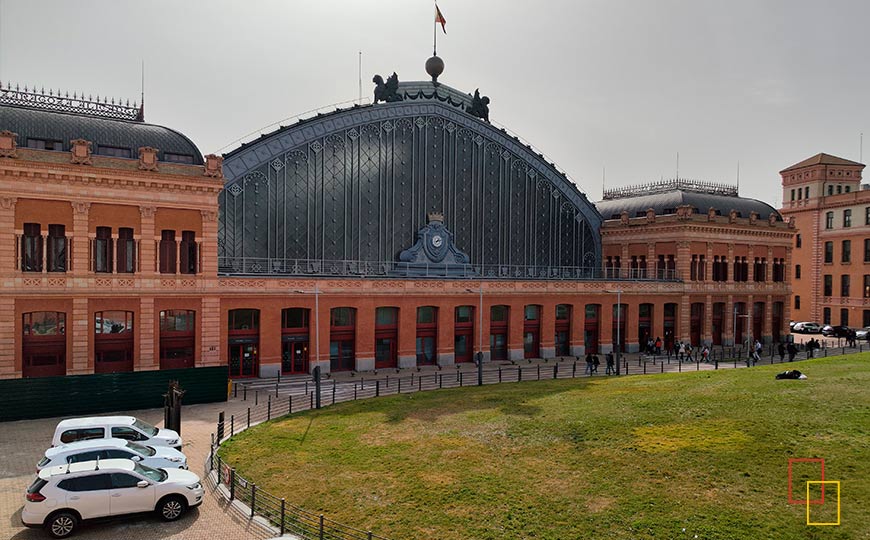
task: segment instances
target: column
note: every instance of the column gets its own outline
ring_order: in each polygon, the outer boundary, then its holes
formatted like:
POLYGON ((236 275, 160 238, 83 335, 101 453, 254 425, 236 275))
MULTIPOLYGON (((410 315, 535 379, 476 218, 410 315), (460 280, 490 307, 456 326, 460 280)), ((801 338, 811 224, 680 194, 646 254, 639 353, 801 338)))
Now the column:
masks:
POLYGON ((73 299, 72 317, 71 326, 67 320, 67 330, 72 332, 72 349, 70 357, 66 364, 71 367, 66 373, 70 375, 93 373, 93 367, 89 365, 89 341, 90 333, 93 331, 89 322, 88 298, 77 297, 73 299))
POLYGON ((712 344, 712 326, 713 304, 711 295, 706 295, 705 300, 704 323, 704 332, 702 337, 705 343, 712 344))
POLYGON ((755 282, 757 278, 755 274, 755 269, 754 248, 750 243, 748 250, 747 263, 752 269, 750 274, 748 278, 750 282, 755 282))
POLYGON ((680 278, 687 282, 691 274, 691 242, 682 241, 677 243, 677 256, 676 266, 677 272, 680 278))
POLYGON ((550 300, 546 302, 542 302, 540 328, 540 353, 543 358, 555 358, 555 326, 556 308, 557 302, 550 300))
POLYGON ((621 263, 621 269, 619 274, 617 278, 621 277, 628 276, 630 271, 630 263, 629 248, 628 244, 622 244, 621 263))
POLYGON ((416 367, 417 363, 416 350, 416 327, 417 321, 416 304, 413 302, 401 302, 399 309, 398 348, 397 346, 398 358, 398 367, 403 368, 409 368, 416 367))
POLYGON ((585 303, 572 303, 570 325, 570 353, 574 356, 583 356, 585 352, 584 332, 585 328, 585 303))
MULTIPOLYGON (((21 366, 16 367, 16 352, 21 349, 20 343, 21 339, 20 335, 16 336, 16 329, 15 320, 16 316, 15 305, 15 299, 10 296, 4 296, 0 298, 0 379, 9 378, 20 378, 22 373, 21 366), (18 342, 16 345, 16 337, 18 342)), ((11 227, 7 229, 2 229, 4 239, 7 233, 11 233, 11 227)))
MULTIPOLYGON (((661 299, 657 299, 658 301, 653 301, 653 307, 651 331, 653 339, 661 338, 664 343, 664 305, 665 301, 661 299)), ((645 346, 645 344, 641 344, 641 346, 645 346)))
POLYGON ((151 277, 155 276, 157 261, 156 243, 155 216, 156 208, 149 206, 139 206, 140 218, 141 239, 139 243, 139 265, 143 276, 151 277))
MULTIPOLYGON (((136 323, 136 331, 138 332, 139 346, 139 356, 138 361, 134 365, 134 370, 138 371, 147 370, 159 369, 159 351, 156 344, 159 337, 158 322, 158 314, 155 313, 155 302, 153 297, 140 297, 139 317, 136 323)), ((200 325, 199 320, 196 325, 200 325)))
POLYGON ((656 246, 655 242, 649 242, 647 248, 648 246, 647 255, 647 277, 657 277, 660 269, 658 267, 658 259, 656 251, 656 246))
POLYGON ((217 238, 218 234, 218 212, 213 210, 202 210, 202 233, 203 237, 198 246, 198 255, 201 263, 198 267, 198 273, 208 278, 216 278, 218 267, 218 253, 217 248, 218 242, 217 238))
POLYGON ((608 294, 596 299, 600 303, 599 320, 599 348, 601 353, 615 352, 616 335, 613 331, 614 316, 614 307, 617 301, 617 294, 608 294))
POLYGON ((440 367, 455 365, 454 341, 455 337, 455 305, 451 302, 443 302, 438 304, 437 346, 437 362, 440 367))
MULTIPOLYGON (((484 289, 482 327, 478 328, 481 318, 477 311, 475 311, 475 350, 478 350, 478 341, 482 340, 481 348, 483 353, 482 357, 484 362, 491 361, 490 339, 491 325, 490 314, 491 316, 491 306, 496 304, 487 295, 489 291, 484 289)), ((480 301, 475 309, 480 309, 480 301)))
POLYGON ((41 271, 45 274, 48 270, 49 263, 48 256, 48 236, 47 232, 42 232, 41 235, 42 266, 41 271))
POLYGON ((731 346, 735 345, 734 340, 735 333, 734 299, 733 295, 728 295, 727 297, 724 316, 724 326, 723 345, 727 345, 731 346))
POLYGON ((773 282, 773 252, 772 248, 767 249, 766 267, 766 271, 765 282, 769 283, 773 282))
POLYGON ((704 281, 708 282, 712 281, 712 275, 713 253, 713 243, 707 243, 706 250, 706 255, 704 275, 704 281))
MULTIPOLYGON (((0 197, 0 272, 13 272, 17 267, 17 260, 19 255, 20 249, 16 250, 15 213, 15 207, 17 199, 13 197, 0 197)), ((2 367, 0 367, 0 373, 2 373, 2 367)))
POLYGON ((375 369, 375 311, 376 303, 372 297, 369 297, 360 301, 357 306, 356 334, 355 343, 355 361, 356 371, 370 371, 375 369))
POLYGON ((734 244, 728 244, 728 248, 727 261, 726 265, 728 269, 727 283, 734 283, 735 268, 734 259, 734 244))
MULTIPOLYGON (((221 299, 216 296, 205 296, 202 300, 202 312, 199 318, 202 335, 199 362, 200 366, 219 366, 227 363, 221 358, 221 299)), ((313 349, 309 345, 309 351, 313 349)), ((310 311, 313 315, 314 310, 310 311)))
MULTIPOLYGON (((680 301, 679 315, 680 323, 679 331, 680 341, 691 343, 691 304, 689 295, 685 294, 681 296, 680 301)), ((692 342, 692 347, 696 347, 699 345, 692 342)))
POLYGON ((175 263, 175 273, 176 277, 180 277, 181 273, 181 239, 176 236, 175 245, 175 257, 174 255, 175 263))
POLYGON ((768 294, 765 298, 764 319, 763 318, 762 343, 770 343, 772 340, 772 311, 773 304, 772 295, 768 294))
POLYGON ((510 304, 508 332, 508 359, 514 361, 524 359, 524 315, 525 301, 523 297, 519 299, 514 299, 510 304))
POLYGON ((88 274, 89 268, 89 229, 88 216, 91 203, 77 201, 72 203, 73 211, 73 229, 72 234, 73 256, 72 271, 77 276, 82 277, 88 274))
POLYGON ((118 236, 117 232, 111 234, 112 243, 111 246, 111 256, 110 256, 112 267, 112 273, 113 275, 117 274, 118 268, 118 260, 117 256, 118 250, 118 236))

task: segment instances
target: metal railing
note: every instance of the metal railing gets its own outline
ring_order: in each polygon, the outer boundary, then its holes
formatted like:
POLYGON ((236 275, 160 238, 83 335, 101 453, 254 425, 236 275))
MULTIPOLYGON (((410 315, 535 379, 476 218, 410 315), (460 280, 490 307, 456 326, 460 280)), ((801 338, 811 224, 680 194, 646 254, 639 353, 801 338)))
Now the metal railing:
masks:
MULTIPOLYGON (((472 370, 463 370, 460 364, 455 369, 441 368, 437 371, 390 377, 339 382, 334 379, 322 380, 319 385, 312 380, 276 379, 233 383, 232 396, 253 404, 237 416, 220 414, 205 463, 205 476, 222 498, 244 504, 247 519, 259 516, 279 535, 292 534, 303 540, 388 540, 382 536, 333 521, 323 515, 307 511, 257 486, 218 455, 220 445, 233 436, 255 425, 286 415, 344 402, 377 397, 460 387, 586 377, 609 376, 603 364, 594 369, 575 357, 564 357, 560 360, 522 361, 478 369, 474 364, 468 365, 472 370)), ((637 358, 622 357, 619 376, 690 371, 748 368, 755 364, 749 359, 748 351, 740 347, 722 347, 714 346, 706 358, 702 358, 701 349, 694 349, 691 357, 672 354, 653 355, 637 354, 637 358)), ((798 360, 832 355, 864 352, 868 345, 828 347, 826 343, 814 352, 803 349, 793 359, 798 360)), ((775 344, 768 344, 759 364, 789 363, 788 355, 780 359, 775 344)))
POLYGON ((218 257, 219 275, 228 276, 288 275, 317 276, 400 277, 419 278, 562 280, 582 280, 681 281, 679 271, 672 269, 660 269, 653 267, 646 269, 604 269, 600 267, 553 266, 537 266, 498 264, 420 264, 391 261, 296 259, 246 257, 218 257))

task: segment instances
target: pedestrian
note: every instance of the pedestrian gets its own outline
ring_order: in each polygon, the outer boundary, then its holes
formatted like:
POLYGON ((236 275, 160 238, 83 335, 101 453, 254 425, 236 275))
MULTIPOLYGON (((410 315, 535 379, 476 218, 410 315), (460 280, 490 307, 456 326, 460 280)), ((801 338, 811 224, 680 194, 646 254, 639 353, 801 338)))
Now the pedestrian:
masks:
POLYGON ((706 344, 703 348, 701 353, 702 359, 705 363, 708 361, 709 353, 709 349, 707 345, 706 344))
POLYGON ((600 364, 599 356, 596 353, 593 357, 593 364, 592 373, 598 373, 598 368, 600 364))
POLYGON ((613 353, 611 352, 606 354, 606 375, 615 374, 613 353))
POLYGON ((787 350, 789 358, 789 362, 793 362, 795 357, 797 353, 797 348, 793 342, 790 342, 787 347, 787 350))
POLYGON ((657 337, 655 341, 655 350, 657 355, 660 355, 662 351, 662 341, 660 337, 657 337))
POLYGON ((686 358, 687 362, 691 363, 693 360, 693 349, 690 343, 687 343, 685 349, 686 358))
POLYGON ((592 354, 588 353, 585 360, 586 362, 586 369, 584 373, 585 374, 589 374, 590 376, 592 372, 593 362, 592 354))
POLYGON ((813 358, 813 352, 815 340, 812 337, 805 345, 805 346, 807 353, 807 359, 813 358))
POLYGON ((753 363, 754 367, 760 359, 760 354, 763 348, 762 344, 761 344, 760 340, 756 340, 755 343, 752 355, 753 363))
POLYGON ((786 351, 785 345, 781 341, 778 345, 778 353, 780 357, 780 363, 784 362, 784 359, 786 351))
POLYGON ((679 358, 680 362, 683 362, 685 357, 685 347, 684 343, 680 342, 678 342, 678 350, 679 358))

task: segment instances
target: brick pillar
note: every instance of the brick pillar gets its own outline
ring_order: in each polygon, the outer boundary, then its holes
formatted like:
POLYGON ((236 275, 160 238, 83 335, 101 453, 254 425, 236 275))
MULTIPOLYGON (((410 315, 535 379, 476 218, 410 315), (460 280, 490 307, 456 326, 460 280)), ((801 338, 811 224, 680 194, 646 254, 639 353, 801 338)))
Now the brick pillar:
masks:
POLYGON ((142 206, 139 208, 140 214, 140 227, 141 231, 140 252, 140 259, 139 263, 142 275, 153 277, 155 274, 156 260, 157 255, 156 250, 156 242, 155 217, 156 207, 142 206))
MULTIPOLYGON (((685 294, 680 297, 679 320, 679 340, 685 342, 691 342, 691 304, 689 295, 685 294)), ((692 343, 693 348, 699 345, 698 344, 692 343)))
POLYGON ((585 328, 585 304, 578 304, 574 303, 571 308, 570 331, 570 351, 573 356, 582 356, 585 352, 584 332, 585 328))
POLYGON ((542 303, 541 311, 540 344, 540 353, 543 358, 555 358, 555 325, 556 309, 557 301, 550 300, 542 303))
POLYGON ((755 282, 756 279, 755 270, 754 249, 752 245, 750 244, 748 249, 747 262, 751 269, 748 279, 751 282, 755 282))
POLYGON ((68 319, 67 324, 67 330, 72 332, 72 350, 67 365, 72 367, 66 371, 68 375, 93 373, 93 367, 89 365, 90 356, 89 352, 89 335, 93 331, 89 323, 88 302, 87 298, 75 297, 73 300, 71 323, 68 319))
POLYGON ((510 303, 508 331, 508 360, 520 360, 524 358, 524 349, 523 345, 524 331, 524 313, 525 303, 521 298, 510 303))
POLYGON ((604 353, 616 351, 615 347, 616 337, 613 331, 614 313, 614 307, 617 298, 615 294, 610 294, 596 299, 600 302, 599 323, 599 336, 600 352, 604 353))
MULTIPOLYGON (((356 319, 355 358, 356 371, 369 371, 375 369, 375 313, 376 303, 373 297, 369 297, 361 300, 357 306, 356 319)), ((321 343, 321 355, 323 352, 323 343, 321 343)))
POLYGON ((705 299, 704 322, 704 329, 702 337, 705 343, 712 343, 712 320, 713 304, 711 295, 706 295, 705 299))
POLYGON ((217 211, 211 210, 202 210, 202 238, 199 244, 199 253, 201 264, 198 268, 198 273, 207 278, 216 278, 218 269, 218 252, 217 248, 218 240, 218 215, 217 211))
POLYGON ((678 242, 677 245, 676 266, 677 272, 680 278, 686 281, 688 281, 691 275, 691 261, 690 242, 678 242))
MULTIPOLYGON (((202 298, 202 314, 199 316, 202 340, 199 362, 200 366, 215 366, 226 365, 227 362, 221 358, 221 351, 224 350, 221 346, 221 299, 216 296, 207 296, 202 298)), ((309 344, 309 351, 313 349, 309 344)))
MULTIPOLYGON (((482 341, 483 361, 488 363, 491 359, 490 339, 491 325, 491 306, 496 304, 487 297, 487 290, 484 291, 483 314, 483 323, 481 329, 477 328, 480 323, 480 315, 475 311, 476 316, 475 321, 475 350, 477 350, 477 344, 482 334, 482 341)), ((477 309, 479 309, 479 301, 477 309)))
MULTIPOLYGON (((0 197, 0 272, 13 272, 16 267, 18 253, 16 253, 15 208, 17 199, 13 197, 0 197)), ((0 368, 0 373, 2 373, 2 368, 0 368)))
POLYGON ((772 295, 768 294, 765 298, 764 318, 763 322, 762 339, 762 343, 770 343, 772 340, 772 308, 773 306, 772 295))
POLYGON ((728 244, 728 250, 726 267, 728 268, 727 283, 734 283, 735 268, 734 259, 734 244, 728 244))
POLYGON ((773 280, 773 273, 772 269, 773 263, 773 249, 768 247, 766 258, 766 277, 765 281, 770 284, 773 280))
POLYGON ((735 331, 734 322, 735 324, 734 315, 734 299, 733 295, 728 295, 727 297, 724 316, 724 326, 723 345, 735 345, 734 341, 735 331))
POLYGON ((628 244, 623 243, 622 247, 621 260, 621 268, 620 275, 615 277, 628 276, 630 271, 630 261, 629 248, 628 244))
MULTIPOLYGON (((138 360, 134 365, 134 370, 139 371, 159 369, 159 351, 157 341, 159 330, 159 326, 158 315, 155 311, 155 301, 153 297, 143 297, 140 297, 139 319, 137 326, 139 341, 139 356, 138 360)), ((201 322, 197 322, 197 326, 201 326, 201 322)))
MULTIPOLYGON (((311 341, 309 344, 309 358, 315 361, 309 361, 310 370, 313 370, 316 365, 320 365, 322 372, 330 372, 330 343, 331 333, 330 329, 331 317, 331 306, 328 302, 324 302, 325 298, 324 294, 323 286, 325 282, 316 282, 315 286, 320 292, 319 296, 315 300, 315 305, 311 312, 312 319, 310 323, 311 341), (319 334, 319 352, 318 354, 317 334, 319 334)), ((222 363, 226 363, 226 359, 222 359, 222 363)))
POLYGON ((399 307, 398 350, 398 366, 401 368, 408 368, 417 366, 416 349, 416 332, 417 312, 416 307, 412 304, 403 304, 404 307, 399 307))
MULTIPOLYGON (((664 301, 653 302, 653 307, 651 331, 653 339, 661 338, 664 344, 664 301)), ((641 344, 642 348, 646 344, 641 344)))
MULTIPOLYGON (((21 368, 16 369, 15 360, 16 352, 21 348, 21 340, 20 335, 16 341, 15 306, 15 298, 4 296, 0 298, 0 379, 7 378, 21 378, 21 368)), ((12 227, 0 229, 4 233, 9 232, 11 235, 12 227)))
POLYGON ((654 277, 658 276, 658 259, 656 251, 656 246, 655 242, 650 242, 647 247, 648 247, 647 256, 647 277, 654 277))
POLYGON ((712 281, 712 275, 713 253, 713 243, 707 243, 706 250, 705 270, 704 281, 708 282, 712 281))
POLYGON ((449 366, 454 365, 455 361, 454 345, 455 333, 455 304, 448 303, 443 305, 439 306, 438 313, 437 338, 437 361, 439 366, 449 366))
POLYGON ((73 220, 72 243, 73 252, 72 267, 73 274, 79 277, 83 277, 89 274, 89 229, 88 216, 91 203, 87 202, 76 201, 72 203, 73 211, 73 220))

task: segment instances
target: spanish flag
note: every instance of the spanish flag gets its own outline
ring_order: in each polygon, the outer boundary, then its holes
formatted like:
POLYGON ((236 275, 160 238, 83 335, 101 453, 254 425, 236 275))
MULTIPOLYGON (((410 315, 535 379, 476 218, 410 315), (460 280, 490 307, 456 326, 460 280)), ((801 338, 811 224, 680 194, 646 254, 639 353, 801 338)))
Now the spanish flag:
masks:
POLYGON ((443 32, 446 34, 446 30, 445 26, 446 24, 446 20, 442 14, 436 3, 435 5, 436 9, 435 19, 435 23, 440 23, 442 27, 443 32))

